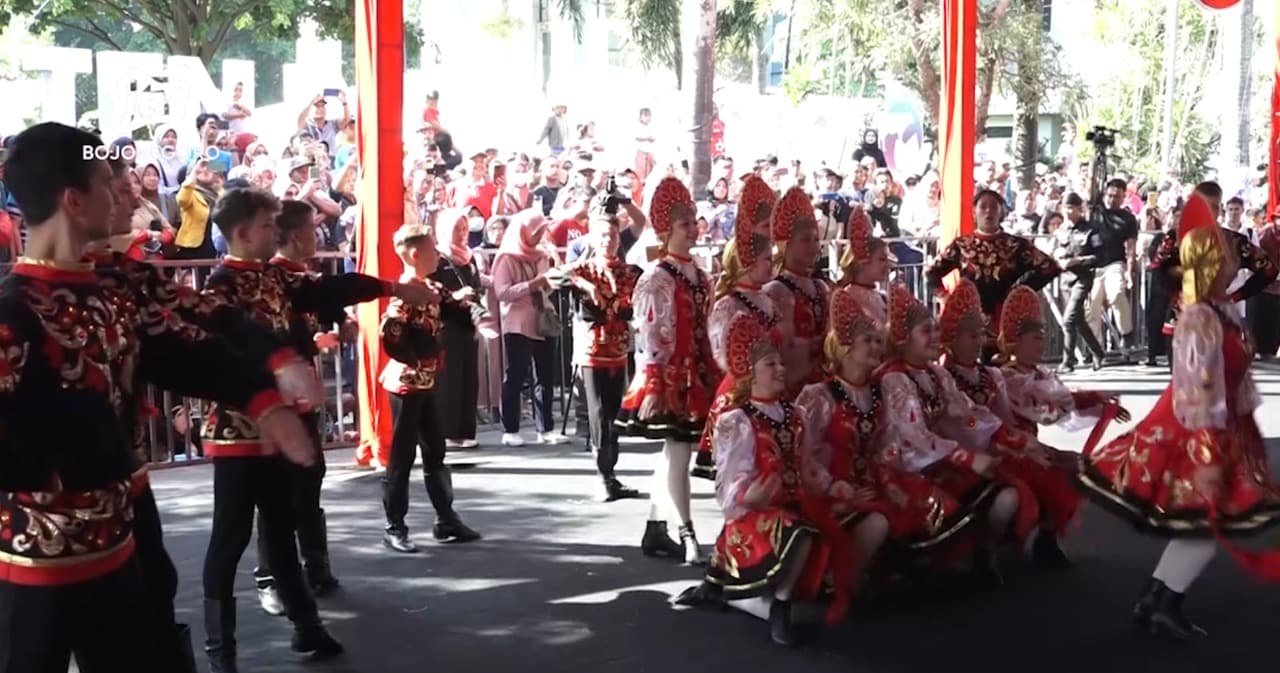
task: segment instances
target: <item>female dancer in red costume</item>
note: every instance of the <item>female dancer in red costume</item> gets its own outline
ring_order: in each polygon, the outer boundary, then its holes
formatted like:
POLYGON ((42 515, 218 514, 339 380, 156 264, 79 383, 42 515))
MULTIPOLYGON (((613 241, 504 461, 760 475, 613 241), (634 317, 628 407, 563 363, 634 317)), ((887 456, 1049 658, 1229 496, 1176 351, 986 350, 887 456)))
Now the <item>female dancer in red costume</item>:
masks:
MULTIPOLYGON (((1029 288, 1017 287, 1005 302, 999 342, 1006 358, 1015 357, 1018 364, 1002 369, 981 364, 980 359, 987 332, 986 323, 976 285, 964 278, 947 298, 940 318, 942 343, 946 352, 945 367, 960 391, 976 404, 988 408, 1007 424, 1034 437, 1037 431, 1036 421, 1027 421, 1023 415, 1031 413, 1036 402, 1021 399, 1022 395, 1030 396, 1040 385, 1031 380, 1041 368, 1035 367, 1030 353, 1035 348, 1043 349, 1043 328, 1038 297, 1029 288), (1020 387, 1019 399, 1012 403, 1008 379, 1014 379, 1020 387)), ((1058 542, 1077 511, 1080 497, 1072 482, 1078 456, 1031 441, 1022 454, 1006 454, 1001 457, 1002 468, 1028 486, 1036 499, 1040 512, 1040 530, 1032 545, 1033 558, 1042 565, 1065 568, 1070 562, 1058 542)), ((1038 375, 1054 376, 1043 371, 1038 375)))
POLYGON ((857 304, 850 293, 841 293, 833 299, 830 330, 824 344, 826 370, 830 372, 823 381, 805 387, 796 402, 805 420, 806 454, 812 474, 807 477, 816 490, 833 498, 836 511, 857 542, 861 561, 868 562, 886 532, 895 545, 915 554, 927 552, 947 542, 961 538, 960 533, 982 519, 928 479, 883 460, 886 447, 884 441, 883 390, 873 375, 885 356, 885 326, 857 304), (865 517, 867 510, 884 515, 888 530, 880 531, 878 519, 865 517))
POLYGON ((849 245, 840 261, 842 275, 833 294, 847 293, 852 294, 857 304, 883 326, 888 324, 888 305, 886 296, 877 288, 877 284, 887 282, 889 274, 896 262, 885 241, 872 235, 870 219, 861 207, 855 206, 850 217, 848 229, 849 245))
POLYGON ((905 471, 923 473, 967 507, 989 507, 987 520, 990 539, 977 553, 973 569, 979 581, 993 587, 1003 583, 993 552, 1011 530, 1021 540, 1035 523, 1039 510, 1027 486, 1001 470, 996 455, 1019 452, 1027 446, 1026 436, 1009 431, 1001 420, 984 407, 977 406, 958 390, 954 379, 938 362, 939 342, 938 324, 931 313, 901 282, 890 287, 889 306, 889 335, 894 357, 876 373, 884 398, 884 454, 889 463, 905 471))
MULTIPOLYGON (((847 607, 856 563, 852 544, 832 515, 832 503, 808 481, 814 473, 804 452, 804 427, 799 408, 785 400, 786 376, 782 358, 772 338, 759 322, 744 316, 733 322, 728 339, 731 405, 717 418, 715 432, 717 477, 715 494, 727 520, 717 540, 704 583, 684 593, 678 601, 689 605, 726 600, 731 604, 759 596, 771 600, 768 613, 772 640, 785 646, 795 643, 791 625, 791 601, 817 598, 830 571, 836 598, 827 614, 829 622, 839 620, 847 607)), ((858 546, 869 558, 883 539, 887 524, 884 516, 853 505, 867 514, 857 530, 868 535, 858 546)), ((850 503, 856 496, 847 483, 835 493, 850 503)))
POLYGON ((1262 437, 1252 415, 1261 402, 1249 372, 1253 354, 1249 339, 1225 291, 1236 274, 1236 256, 1224 239, 1209 206, 1198 193, 1187 202, 1179 228, 1179 256, 1182 266, 1182 310, 1173 336, 1173 378, 1151 412, 1128 433, 1084 455, 1080 483, 1096 501, 1144 531, 1171 538, 1132 614, 1136 624, 1152 632, 1184 640, 1204 637, 1206 633, 1182 614, 1183 595, 1212 559, 1216 546, 1210 536, 1218 536, 1237 559, 1275 580, 1274 553, 1259 556, 1237 550, 1225 537, 1256 533, 1280 521, 1280 490, 1271 478, 1262 437))
MULTIPOLYGON (((1071 392, 1052 371, 1039 364, 1044 348, 1044 325, 1039 295, 1025 285, 1013 289, 1005 301, 999 327, 998 344, 1003 360, 1001 394, 1003 408, 997 412, 1014 427, 1033 436, 1037 436, 1039 424, 1058 424, 1069 430, 1095 428, 1094 437, 1100 437, 1107 424, 1098 427, 1100 417, 1130 421, 1129 412, 1118 405, 1118 397, 1094 391, 1071 392)), ((1041 509, 1040 531, 1033 545, 1034 558, 1047 565, 1061 567, 1069 565, 1069 560, 1058 543, 1078 509, 1079 495, 1073 484, 1079 456, 1041 445, 1037 459, 1006 460, 1006 465, 1036 493, 1041 509)), ((974 348, 975 357, 981 348, 974 348)), ((978 299, 975 287, 973 299, 978 299)))
POLYGON ((712 356, 706 327, 711 295, 711 280, 688 256, 696 238, 695 205, 686 187, 676 178, 666 178, 657 186, 650 202, 650 224, 661 243, 659 261, 642 273, 633 293, 633 307, 639 343, 636 356, 637 372, 624 400, 616 423, 629 435, 663 440, 663 463, 655 472, 649 516, 641 546, 645 555, 663 555, 695 562, 700 556, 691 518, 691 489, 689 469, 694 444, 701 436, 720 373, 712 356), (680 545, 671 540, 659 508, 669 497, 680 520, 680 545))
MULTIPOLYGON (((726 246, 723 252, 721 275, 716 286, 714 304, 707 323, 712 353, 721 371, 727 371, 728 333, 731 326, 739 317, 748 317, 761 323, 767 331, 772 333, 777 344, 781 344, 779 321, 771 299, 762 289, 773 277, 772 253, 767 228, 763 234, 754 232, 750 227, 735 227, 734 237, 726 246)), ((727 374, 717 386, 705 428, 700 440, 694 475, 714 480, 713 433, 718 414, 731 403, 729 394, 733 381, 727 374)))
POLYGON ((765 286, 765 293, 771 298, 779 316, 779 325, 783 340, 783 352, 788 378, 788 395, 794 398, 805 385, 823 380, 823 345, 828 326, 829 286, 825 280, 815 275, 815 265, 820 251, 817 222, 811 202, 802 189, 795 187, 786 192, 774 212, 772 231, 777 257, 775 266, 776 278, 765 286))

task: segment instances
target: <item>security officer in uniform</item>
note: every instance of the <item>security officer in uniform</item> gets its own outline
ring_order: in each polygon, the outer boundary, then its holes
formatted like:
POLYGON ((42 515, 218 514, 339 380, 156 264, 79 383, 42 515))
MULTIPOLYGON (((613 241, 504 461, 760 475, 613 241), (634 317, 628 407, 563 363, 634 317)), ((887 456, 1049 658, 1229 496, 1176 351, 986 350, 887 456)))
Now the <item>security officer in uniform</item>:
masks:
POLYGON ((1092 367, 1095 371, 1102 367, 1104 352, 1095 334, 1085 321, 1085 307, 1092 290, 1099 250, 1103 243, 1101 234, 1090 220, 1085 217, 1084 201, 1078 194, 1072 193, 1064 201, 1067 224, 1056 231, 1054 257, 1065 270, 1062 279, 1069 292, 1063 323, 1063 359, 1059 372, 1073 372, 1075 367, 1077 339, 1082 336, 1089 351, 1092 367))

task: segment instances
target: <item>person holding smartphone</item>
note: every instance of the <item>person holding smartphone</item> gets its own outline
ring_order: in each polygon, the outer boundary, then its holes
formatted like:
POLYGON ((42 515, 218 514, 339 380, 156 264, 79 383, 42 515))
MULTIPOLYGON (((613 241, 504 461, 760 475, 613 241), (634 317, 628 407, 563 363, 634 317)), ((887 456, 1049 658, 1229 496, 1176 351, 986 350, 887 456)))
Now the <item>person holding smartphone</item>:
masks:
POLYGON ((350 110, 344 90, 336 89, 327 89, 316 95, 300 113, 297 119, 297 128, 308 133, 316 140, 324 143, 331 148, 336 146, 336 141, 339 130, 347 125, 351 118, 350 110), (328 119, 327 98, 333 98, 340 102, 342 109, 342 116, 336 120, 328 119))
POLYGON ((201 145, 197 148, 191 150, 186 159, 186 165, 190 171, 196 162, 202 159, 206 160, 211 170, 224 173, 229 172, 234 163, 231 153, 219 147, 219 139, 226 132, 227 122, 214 113, 202 113, 196 117, 196 126, 201 139, 201 145))

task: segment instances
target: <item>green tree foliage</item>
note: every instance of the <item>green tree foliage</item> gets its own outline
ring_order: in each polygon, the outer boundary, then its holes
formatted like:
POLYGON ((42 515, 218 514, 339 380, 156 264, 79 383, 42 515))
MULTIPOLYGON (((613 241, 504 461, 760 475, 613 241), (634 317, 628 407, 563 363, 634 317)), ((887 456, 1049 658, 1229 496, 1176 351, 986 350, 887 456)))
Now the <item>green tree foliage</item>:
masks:
MULTIPOLYGON (((212 66, 236 33, 249 35, 255 40, 264 42, 297 39, 300 19, 312 19, 319 28, 321 36, 349 43, 354 39, 354 0, 106 0, 0 0, 0 26, 7 26, 14 16, 29 17, 29 30, 37 33, 51 28, 75 31, 91 39, 97 47, 123 51, 138 50, 137 44, 147 43, 151 50, 176 55, 195 56, 212 66)), ((406 47, 410 57, 415 58, 421 47, 421 33, 417 16, 418 3, 411 0, 406 3, 406 47)), ((561 0, 567 5, 579 0, 561 0)))
MULTIPOLYGON (((1110 75, 1091 91, 1090 122, 1121 130, 1115 153, 1121 160, 1121 169, 1152 177, 1160 177, 1160 150, 1164 85, 1162 68, 1165 43, 1166 3, 1132 3, 1125 0, 1097 0, 1098 34, 1106 36, 1116 54, 1110 75)), ((1203 177, 1221 134, 1200 109, 1218 41, 1218 23, 1186 2, 1179 13, 1178 54, 1175 93, 1173 159, 1182 180, 1193 182, 1203 177)), ((1082 156, 1087 159, 1092 149, 1080 134, 1082 156)))

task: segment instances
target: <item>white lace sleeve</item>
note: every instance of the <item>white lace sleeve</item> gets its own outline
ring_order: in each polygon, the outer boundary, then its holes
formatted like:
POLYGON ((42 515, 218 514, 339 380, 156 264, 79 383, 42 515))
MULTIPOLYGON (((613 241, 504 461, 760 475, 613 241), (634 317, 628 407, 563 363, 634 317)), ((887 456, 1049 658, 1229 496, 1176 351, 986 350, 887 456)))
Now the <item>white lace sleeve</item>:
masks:
POLYGON ((941 387, 940 394, 945 405, 945 413, 936 426, 939 433, 974 450, 986 450, 990 445, 992 438, 1005 422, 987 407, 974 404, 970 398, 959 390, 952 375, 942 365, 930 364, 930 369, 935 375, 941 387))
POLYGON ((728 295, 716 301, 708 318, 708 334, 711 347, 714 358, 721 371, 727 371, 727 346, 729 330, 731 325, 738 314, 744 312, 745 308, 733 297, 728 295))
POLYGON ((675 346, 675 279, 668 273, 655 265, 647 269, 640 277, 633 292, 634 320, 639 341, 643 347, 645 364, 666 364, 671 357, 675 346))
POLYGON ((1190 430, 1227 427, 1228 411, 1222 352, 1223 342, 1223 327, 1217 315, 1208 305, 1196 304, 1184 309, 1177 322, 1173 339, 1173 371, 1171 385, 1173 389, 1173 409, 1175 416, 1184 427, 1190 430))
POLYGON ((986 367, 987 372, 991 375, 994 382, 995 395, 991 402, 990 408, 999 418, 1008 423, 1013 421, 1014 413, 1010 399, 1006 378, 1001 370, 996 367, 986 367))
POLYGON ((913 472, 919 472, 932 464, 948 457, 958 446, 956 442, 936 435, 928 426, 915 384, 904 373, 894 372, 884 376, 881 384, 884 397, 883 414, 886 440, 881 448, 881 459, 888 464, 913 472))
POLYGON ((834 479, 829 470, 833 448, 826 442, 826 434, 830 423, 835 415, 836 403, 825 383, 808 385, 802 390, 795 402, 804 424, 804 442, 802 446, 802 458, 803 478, 810 491, 820 495, 826 494, 834 479))
POLYGON ((1068 431, 1076 431, 1090 428, 1096 423, 1097 409, 1092 413, 1077 408, 1075 396, 1056 375, 1046 371, 1029 372, 1024 370, 1008 370, 1003 376, 1013 412, 1018 418, 1036 425, 1057 425, 1068 431))
POLYGON ((717 472, 715 486, 716 497, 727 520, 735 519, 746 513, 749 507, 741 500, 756 476, 754 461, 755 449, 755 435, 752 424, 745 411, 735 408, 717 419, 713 435, 714 453, 717 472))

